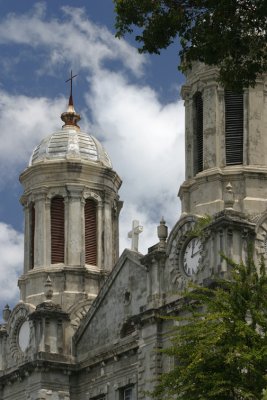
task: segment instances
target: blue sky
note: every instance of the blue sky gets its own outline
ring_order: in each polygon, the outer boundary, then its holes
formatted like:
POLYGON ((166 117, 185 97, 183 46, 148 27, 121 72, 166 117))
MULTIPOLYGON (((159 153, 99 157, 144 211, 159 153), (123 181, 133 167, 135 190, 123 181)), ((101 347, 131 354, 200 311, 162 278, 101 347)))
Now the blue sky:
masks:
POLYGON ((138 219, 144 228, 140 238, 140 251, 145 253, 147 248, 157 242, 156 228, 160 219, 164 215, 170 230, 180 216, 180 203, 176 193, 184 177, 184 109, 179 94, 184 78, 177 70, 178 58, 178 43, 158 56, 138 55, 132 36, 120 41, 114 38, 114 25, 115 19, 112 0, 77 0, 73 1, 53 0, 44 2, 13 0, 0 0, 1 15, 0 20, 0 119, 1 123, 0 170, 0 255, 0 304, 13 303, 18 299, 17 280, 23 269, 23 211, 19 201, 22 190, 17 177, 27 166, 32 151, 42 138, 50 134, 61 126, 60 113, 66 110, 69 88, 65 82, 71 70, 79 75, 74 82, 74 98, 76 111, 82 115, 81 129, 97 137, 104 145, 111 158, 114 168, 123 180, 120 196, 125 203, 121 214, 120 237, 120 248, 131 247, 127 235, 133 219, 138 219))

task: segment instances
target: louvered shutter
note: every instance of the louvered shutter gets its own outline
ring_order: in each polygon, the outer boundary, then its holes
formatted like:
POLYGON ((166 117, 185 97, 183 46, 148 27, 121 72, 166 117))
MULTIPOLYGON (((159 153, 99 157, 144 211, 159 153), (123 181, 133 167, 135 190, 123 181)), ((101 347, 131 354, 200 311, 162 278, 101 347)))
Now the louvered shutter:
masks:
POLYGON ((194 97, 194 110, 195 114, 194 133, 194 174, 195 174, 202 171, 203 169, 203 101, 201 93, 196 93, 194 97))
POLYGON ((85 205, 85 260, 86 264, 97 265, 97 227, 96 208, 96 202, 90 199, 87 199, 85 205))
POLYGON ((64 263, 64 242, 65 244, 64 235, 64 199, 59 196, 55 196, 51 201, 51 264, 60 263, 64 263))
POLYGON ((236 93, 229 90, 225 90, 225 138, 226 160, 226 165, 237 165, 243 163, 243 122, 244 118, 243 111, 243 93, 236 93))
POLYGON ((31 203, 30 208, 30 227, 29 231, 30 239, 30 244, 29 255, 30 260, 29 265, 30 269, 33 269, 34 267, 34 243, 35 225, 35 208, 33 203, 31 203))

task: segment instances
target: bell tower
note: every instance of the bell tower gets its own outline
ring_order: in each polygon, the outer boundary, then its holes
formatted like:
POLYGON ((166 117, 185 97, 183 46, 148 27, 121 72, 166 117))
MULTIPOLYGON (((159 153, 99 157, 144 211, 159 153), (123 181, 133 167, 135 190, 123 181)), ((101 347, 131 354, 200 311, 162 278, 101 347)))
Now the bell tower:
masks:
POLYGON ((110 271, 118 258, 119 246, 119 214, 123 203, 119 200, 118 191, 121 185, 121 180, 113 169, 109 156, 96 138, 82 131, 78 125, 80 118, 73 107, 72 86, 67 111, 61 114, 61 118, 64 123, 63 127, 42 140, 40 144, 34 149, 28 168, 21 174, 20 180, 25 190, 20 201, 24 207, 25 221, 25 248, 24 271, 19 280, 22 301, 36 306, 43 301, 45 284, 48 274, 53 283, 54 301, 67 311, 81 301, 92 301, 97 296, 103 280, 110 271))
POLYGON ((229 277, 229 266, 222 254, 238 263, 246 261, 249 249, 253 248, 256 263, 263 258, 267 263, 267 100, 267 75, 258 76, 255 87, 250 87, 238 92, 227 90, 218 83, 218 69, 214 66, 209 66, 196 62, 187 73, 186 82, 182 89, 182 96, 185 102, 185 180, 180 187, 179 194, 182 207, 182 215, 170 233, 167 246, 168 262, 172 269, 171 282, 175 282, 174 290, 178 288, 183 290, 191 279, 198 283, 208 282, 215 277, 229 277))
POLYGON ((182 90, 182 96, 185 101, 186 121, 185 143, 186 155, 186 175, 185 182, 181 185, 179 193, 182 203, 182 211, 184 215, 189 214, 203 215, 207 214, 212 215, 224 209, 227 195, 227 184, 231 184, 235 198, 233 209, 253 216, 266 210, 267 204, 266 188, 267 170, 267 79, 266 75, 259 77, 254 88, 249 88, 237 93, 225 89, 218 84, 218 69, 198 63, 187 73, 187 81, 182 90))

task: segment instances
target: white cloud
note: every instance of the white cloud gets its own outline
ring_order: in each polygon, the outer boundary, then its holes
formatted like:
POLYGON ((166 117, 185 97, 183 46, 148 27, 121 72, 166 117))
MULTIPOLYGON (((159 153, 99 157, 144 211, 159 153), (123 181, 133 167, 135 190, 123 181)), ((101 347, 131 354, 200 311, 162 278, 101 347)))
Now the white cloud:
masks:
POLYGON ((18 276, 22 273, 23 269, 23 234, 16 231, 10 226, 4 223, 0 222, 0 252, 1 256, 0 267, 0 303, 2 304, 7 302, 11 304, 18 300, 19 294, 17 286, 17 282, 18 276))
POLYGON ((126 231, 131 229, 131 219, 139 219, 144 226, 144 231, 140 237, 140 249, 145 252, 147 245, 152 245, 156 238, 156 227, 162 215, 173 225, 179 214, 179 202, 177 198, 178 185, 183 180, 184 150, 183 142, 184 122, 184 109, 181 101, 164 105, 160 103, 154 90, 146 86, 142 87, 130 84, 126 79, 119 75, 105 71, 91 82, 91 92, 87 97, 87 101, 92 111, 94 118, 93 132, 101 133, 103 142, 109 152, 115 168, 124 181, 121 193, 122 198, 125 202, 125 206, 122 212, 122 226, 123 242, 126 246, 126 231))
POLYGON ((0 118, 1 122, 0 139, 1 145, 0 156, 0 182, 9 179, 14 179, 16 173, 22 168, 26 167, 32 151, 35 146, 40 142, 42 138, 53 132, 59 126, 59 116, 66 107, 66 99, 56 99, 52 100, 44 98, 32 98, 21 95, 11 95, 4 91, 0 91, 0 118), (9 176, 5 173, 8 165, 9 176))
POLYGON ((83 10, 67 6, 62 8, 63 12, 62 20, 53 19, 49 21, 45 20, 45 9, 43 5, 38 4, 33 11, 23 15, 11 14, 2 19, 0 26, 0 43, 5 44, 29 45, 40 54, 46 49, 44 64, 39 69, 44 70, 58 68, 58 64, 68 61, 72 58, 72 63, 83 68, 89 69, 91 73, 95 73, 102 68, 105 61, 112 60, 119 60, 123 66, 137 76, 142 74, 145 61, 145 56, 138 56, 137 51, 124 40, 117 40, 111 32, 106 27, 97 25, 87 18, 83 10))

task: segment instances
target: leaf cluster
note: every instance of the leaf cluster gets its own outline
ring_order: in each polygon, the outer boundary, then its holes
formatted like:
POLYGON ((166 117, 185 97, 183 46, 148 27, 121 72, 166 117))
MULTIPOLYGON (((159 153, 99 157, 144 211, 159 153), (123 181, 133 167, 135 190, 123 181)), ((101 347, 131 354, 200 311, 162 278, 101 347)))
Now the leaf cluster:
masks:
POLYGON ((184 72, 191 67, 193 62, 198 61, 203 62, 208 65, 217 65, 219 69, 219 79, 226 88, 237 90, 250 86, 254 86, 257 75, 267 71, 267 0, 114 0, 116 15, 116 36, 121 37, 128 33, 132 33, 135 26, 139 30, 135 37, 139 47, 139 51, 159 54, 161 50, 166 48, 178 38, 180 42, 180 49, 179 54, 182 61, 178 68, 184 72))
POLYGON ((232 260, 226 259, 232 270, 231 280, 221 280, 211 287, 204 287, 194 286, 185 296, 187 305, 186 312, 182 316, 175 318, 178 325, 175 329, 170 347, 164 352, 176 360, 174 369, 162 375, 152 397, 160 399, 201 400, 251 400, 262 399, 263 390, 267 387, 267 378, 266 374, 267 358, 267 281, 264 264, 261 263, 259 272, 256 267, 251 256, 246 264, 235 264, 232 260))
POLYGON ((212 222, 212 218, 210 215, 206 214, 206 215, 199 217, 193 227, 188 233, 188 236, 191 237, 197 237, 201 238, 205 236, 205 228, 212 222))

